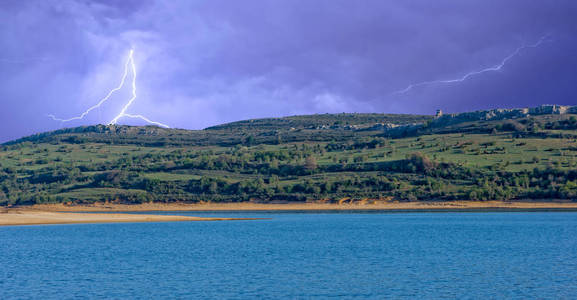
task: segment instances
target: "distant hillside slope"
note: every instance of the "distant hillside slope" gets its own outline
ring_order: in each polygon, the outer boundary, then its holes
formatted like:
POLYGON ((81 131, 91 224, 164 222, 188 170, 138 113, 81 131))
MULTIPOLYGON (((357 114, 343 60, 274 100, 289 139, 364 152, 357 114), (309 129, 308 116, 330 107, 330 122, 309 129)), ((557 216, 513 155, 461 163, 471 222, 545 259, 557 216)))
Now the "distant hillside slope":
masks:
POLYGON ((0 146, 0 205, 18 205, 61 202, 72 204, 102 202, 140 203, 144 202, 253 201, 315 201, 349 203, 353 202, 366 203, 392 201, 506 200, 574 201, 577 197, 577 116, 571 107, 544 106, 533 109, 512 109, 432 116, 368 114, 331 114, 240 121, 200 130, 167 129, 150 126, 112 126, 98 125, 64 129, 30 136, 0 146))
POLYGON ((373 126, 377 124, 394 124, 399 125, 416 124, 431 120, 433 116, 413 115, 373 114, 329 114, 248 120, 230 123, 212 127, 202 130, 167 129, 154 126, 137 127, 133 126, 115 126, 97 125, 63 129, 34 135, 6 143, 7 145, 25 142, 50 142, 55 143, 59 142, 78 143, 89 142, 125 144, 132 144, 146 146, 161 146, 165 145, 180 146, 197 146, 249 144, 260 144, 264 143, 273 144, 281 142, 318 141, 347 140, 357 135, 354 130, 373 126))
POLYGON ((537 132, 539 128, 574 129, 570 123, 562 124, 558 123, 573 118, 577 112, 576 107, 552 105, 546 105, 534 108, 514 109, 499 109, 453 114, 441 114, 437 116, 392 114, 366 114, 356 113, 324 114, 247 120, 218 125, 202 130, 167 129, 154 126, 115 126, 97 125, 63 129, 34 135, 6 143, 8 145, 25 142, 42 143, 81 143, 92 142, 108 144, 128 144, 144 146, 221 146, 271 144, 294 142, 339 142, 361 137, 380 136, 387 138, 398 138, 428 134, 467 133, 490 133, 494 130, 516 131, 534 135, 555 134, 554 132, 537 132))

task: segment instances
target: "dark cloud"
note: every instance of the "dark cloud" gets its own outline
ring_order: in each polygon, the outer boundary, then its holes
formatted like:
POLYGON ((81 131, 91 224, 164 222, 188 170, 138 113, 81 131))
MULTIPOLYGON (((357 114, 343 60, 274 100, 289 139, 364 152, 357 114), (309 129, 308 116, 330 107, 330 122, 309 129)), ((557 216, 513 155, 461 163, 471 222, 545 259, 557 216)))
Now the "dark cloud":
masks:
MULTIPOLYGON (((0 91, 2 129, 0 141, 62 126, 45 117, 49 112, 64 117, 76 116, 95 103, 118 83, 128 50, 134 46, 138 70, 138 99, 130 110, 177 127, 196 128, 239 119, 325 112, 379 112, 432 113, 437 107, 449 112, 498 107, 529 106, 544 103, 575 104, 577 51, 577 3, 571 0, 504 1, 488 0, 460 1, 456 0, 366 1, 336 0, 158 1, 64 0, 40 1, 4 1, 0 2, 0 91), (500 71, 481 75, 460 84, 421 87, 401 96, 390 93, 417 82, 456 78, 468 72, 495 65, 521 45, 533 43, 547 33, 553 40, 537 48, 524 50, 500 71)), ((128 89, 114 97, 107 105, 91 114, 86 121, 65 124, 69 126, 110 121, 128 96, 128 89)))

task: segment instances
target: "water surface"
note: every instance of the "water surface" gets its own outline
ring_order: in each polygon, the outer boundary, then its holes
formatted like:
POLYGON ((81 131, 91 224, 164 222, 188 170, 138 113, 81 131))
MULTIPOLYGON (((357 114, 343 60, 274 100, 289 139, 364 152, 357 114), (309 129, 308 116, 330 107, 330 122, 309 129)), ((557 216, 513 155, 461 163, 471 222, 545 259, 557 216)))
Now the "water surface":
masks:
POLYGON ((0 299, 38 298, 57 299, 81 297, 98 298, 255 298, 308 298, 312 297, 369 298, 567 298, 577 298, 577 212, 422 213, 227 213, 173 212, 192 216, 264 217, 273 219, 256 221, 87 224, 0 227, 0 299))

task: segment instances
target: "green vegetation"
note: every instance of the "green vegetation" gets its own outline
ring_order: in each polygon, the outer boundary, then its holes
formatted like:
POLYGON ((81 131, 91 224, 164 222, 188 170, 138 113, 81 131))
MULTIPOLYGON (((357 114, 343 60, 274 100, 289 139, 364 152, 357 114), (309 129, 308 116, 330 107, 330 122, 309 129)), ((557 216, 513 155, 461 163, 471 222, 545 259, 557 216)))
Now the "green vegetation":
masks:
POLYGON ((342 198, 409 201, 557 199, 577 199, 577 119, 571 114, 526 116, 513 119, 487 120, 467 120, 443 123, 428 116, 368 114, 327 114, 242 121, 195 131, 168 129, 153 127, 107 126, 100 125, 67 129, 32 136, 8 143, 0 147, 0 205, 20 205, 57 202, 86 203, 101 201, 132 203, 152 202, 245 201, 338 201, 342 198))

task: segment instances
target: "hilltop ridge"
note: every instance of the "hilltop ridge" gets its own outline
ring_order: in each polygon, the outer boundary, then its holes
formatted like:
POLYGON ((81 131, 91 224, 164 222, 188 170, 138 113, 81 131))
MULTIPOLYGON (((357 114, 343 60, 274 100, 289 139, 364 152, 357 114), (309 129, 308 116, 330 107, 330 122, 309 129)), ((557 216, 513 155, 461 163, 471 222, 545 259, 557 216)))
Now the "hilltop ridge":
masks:
MULTIPOLYGON (((319 130, 343 132, 341 131, 380 131, 389 137, 395 137, 419 134, 430 134, 451 126, 455 130, 454 125, 465 123, 469 124, 481 121, 492 121, 515 120, 537 116, 563 116, 577 114, 577 106, 547 105, 542 105, 537 107, 527 108, 495 109, 458 113, 444 114, 439 109, 436 115, 387 114, 367 113, 355 113, 321 114, 294 116, 278 118, 268 118, 244 120, 208 127, 202 130, 171 129, 154 126, 100 125, 81 126, 37 134, 4 143, 8 145, 26 142, 56 142, 65 139, 70 142, 86 140, 105 142, 111 139, 116 139, 121 143, 140 143, 146 145, 231 145, 241 143, 249 136, 261 143, 272 143, 276 142, 273 138, 283 134, 290 142, 303 141, 308 139, 316 141, 339 139, 339 137, 329 134, 328 139, 309 134, 319 130), (308 134, 303 137, 297 137, 303 131, 308 134)), ((487 130, 487 126, 480 126, 476 130, 487 130)), ((349 138, 350 134, 345 133, 343 137, 349 138)), ((466 126, 460 126, 463 131, 466 126)))

